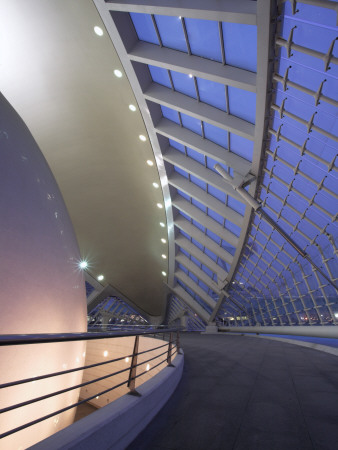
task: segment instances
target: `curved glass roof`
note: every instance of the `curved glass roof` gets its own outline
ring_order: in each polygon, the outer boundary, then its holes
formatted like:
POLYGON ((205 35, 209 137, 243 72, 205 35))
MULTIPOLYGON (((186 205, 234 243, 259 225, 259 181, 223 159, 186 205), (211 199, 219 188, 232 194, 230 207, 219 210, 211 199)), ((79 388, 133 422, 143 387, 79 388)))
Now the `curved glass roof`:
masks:
POLYGON ((168 318, 178 317, 177 309, 189 311, 191 317, 199 317, 202 323, 219 319, 238 325, 257 325, 332 324, 338 320, 336 239, 337 235, 337 138, 338 54, 336 21, 333 2, 326 2, 324 8, 297 2, 297 11, 292 9, 295 2, 283 4, 280 11, 269 10, 266 2, 227 2, 218 10, 218 2, 210 2, 206 11, 195 9, 193 2, 184 1, 168 5, 154 1, 146 9, 144 4, 95 1, 132 84, 148 129, 159 169, 164 171, 161 179, 163 188, 169 188, 165 197, 168 217, 169 255, 170 259, 168 285, 173 295, 168 318), (257 200, 261 206, 255 212, 239 192, 239 186, 257 200), (225 180, 215 168, 217 163, 232 180, 225 180))

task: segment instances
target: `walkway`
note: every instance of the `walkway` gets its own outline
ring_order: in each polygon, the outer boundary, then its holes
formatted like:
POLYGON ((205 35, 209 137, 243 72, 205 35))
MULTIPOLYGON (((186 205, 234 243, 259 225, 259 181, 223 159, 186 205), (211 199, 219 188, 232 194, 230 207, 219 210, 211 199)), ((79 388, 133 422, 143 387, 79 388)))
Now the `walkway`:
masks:
POLYGON ((128 450, 213 450, 219 449, 254 450, 336 450, 338 446, 338 357, 319 351, 276 341, 245 336, 184 334, 181 342, 185 353, 185 367, 182 379, 175 393, 160 413, 128 448, 128 450))

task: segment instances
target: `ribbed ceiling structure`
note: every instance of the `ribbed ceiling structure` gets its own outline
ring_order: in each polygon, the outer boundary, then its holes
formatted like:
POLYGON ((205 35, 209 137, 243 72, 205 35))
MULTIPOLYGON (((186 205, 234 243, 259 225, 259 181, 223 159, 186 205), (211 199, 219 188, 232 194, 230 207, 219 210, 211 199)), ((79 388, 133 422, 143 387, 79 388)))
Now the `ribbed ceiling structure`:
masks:
POLYGON ((169 270, 167 284, 173 297, 168 310, 168 321, 174 321, 184 313, 191 318, 192 329, 218 318, 238 325, 321 324, 335 323, 338 319, 336 246, 337 230, 335 222, 337 210, 337 63, 335 3, 313 1, 276 3, 268 0, 250 1, 132 1, 94 0, 132 86, 145 122, 154 151, 165 201, 169 247, 169 270))

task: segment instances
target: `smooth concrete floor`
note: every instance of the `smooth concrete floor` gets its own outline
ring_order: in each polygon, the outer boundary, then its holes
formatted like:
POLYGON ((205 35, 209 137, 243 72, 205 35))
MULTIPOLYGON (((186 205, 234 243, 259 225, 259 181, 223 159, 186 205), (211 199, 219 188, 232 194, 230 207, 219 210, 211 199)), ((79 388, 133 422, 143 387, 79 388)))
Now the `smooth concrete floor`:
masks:
POLYGON ((282 342, 245 336, 186 334, 182 335, 181 341, 185 356, 185 365, 182 379, 174 394, 158 415, 128 448, 128 450, 206 450, 226 449, 247 450, 301 450, 305 449, 338 450, 338 357, 320 351, 282 342))

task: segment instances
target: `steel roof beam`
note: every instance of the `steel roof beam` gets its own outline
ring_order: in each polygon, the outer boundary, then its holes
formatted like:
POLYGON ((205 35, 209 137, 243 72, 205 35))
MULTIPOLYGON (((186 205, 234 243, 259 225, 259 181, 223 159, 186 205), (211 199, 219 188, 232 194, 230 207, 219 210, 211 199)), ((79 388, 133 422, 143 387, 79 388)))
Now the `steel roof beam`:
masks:
POLYGON ((203 165, 196 161, 191 158, 187 157, 182 153, 170 146, 163 154, 163 159, 168 162, 199 178, 205 182, 213 186, 228 195, 242 203, 244 202, 241 196, 236 192, 234 188, 217 173, 212 170, 207 168, 203 165))
POLYGON ((184 94, 177 92, 156 83, 151 83, 143 92, 145 98, 148 100, 175 110, 225 130, 250 140, 254 140, 255 126, 248 122, 235 116, 226 113, 217 108, 197 100, 184 94))
POLYGON ((177 252, 179 253, 176 256, 176 262, 184 266, 186 269, 197 277, 213 291, 219 296, 220 292, 218 285, 201 269, 194 263, 185 255, 181 252, 177 252))
POLYGON ((227 276, 227 272, 218 265, 210 258, 197 247, 186 238, 180 235, 175 238, 175 243, 180 247, 187 251, 190 255, 196 258, 202 264, 209 268, 211 271, 217 275, 217 279, 221 281, 221 285, 227 276))
POLYGON ((233 257, 230 253, 225 250, 219 245, 200 230, 195 226, 181 216, 177 216, 173 224, 186 233, 194 239, 200 243, 223 260, 230 264, 232 263, 233 257))
POLYGON ((225 0, 221 1, 217 0, 196 0, 193 2, 190 0, 145 0, 106 0, 106 6, 108 10, 154 14, 201 19, 256 25, 256 3, 249 0, 225 0))
POLYGON ((223 84, 252 92, 256 92, 256 74, 252 72, 229 65, 222 65, 221 63, 197 56, 189 55, 186 53, 142 41, 138 41, 132 50, 128 54, 130 59, 141 63, 148 64, 187 74, 192 74, 195 76, 223 84))
POLYGON ((183 271, 179 269, 175 273, 175 277, 180 280, 188 287, 198 295, 209 307, 214 308, 214 307, 216 303, 198 284, 183 271))
POLYGON ((185 304, 189 307, 200 317, 205 321, 208 322, 209 316, 208 312, 201 307, 190 295, 179 285, 174 286, 176 287, 169 287, 174 294, 175 295, 185 304))
POLYGON ((212 158, 219 162, 224 163, 228 166, 234 169, 234 171, 243 176, 243 177, 247 175, 251 168, 251 163, 237 154, 231 152, 225 148, 209 140, 204 138, 197 134, 163 117, 156 125, 155 128, 156 132, 196 151, 212 158))
POLYGON ((238 246, 238 237, 234 234, 222 226, 216 221, 207 215, 202 211, 198 208, 187 201, 183 197, 175 196, 172 200, 172 205, 190 217, 195 220, 203 226, 211 231, 234 247, 238 246))
POLYGON ((181 175, 174 171, 170 175, 168 179, 169 184, 175 188, 180 190, 189 196, 198 201, 226 219, 240 227, 242 226, 243 221, 243 217, 238 213, 199 187, 181 175))

